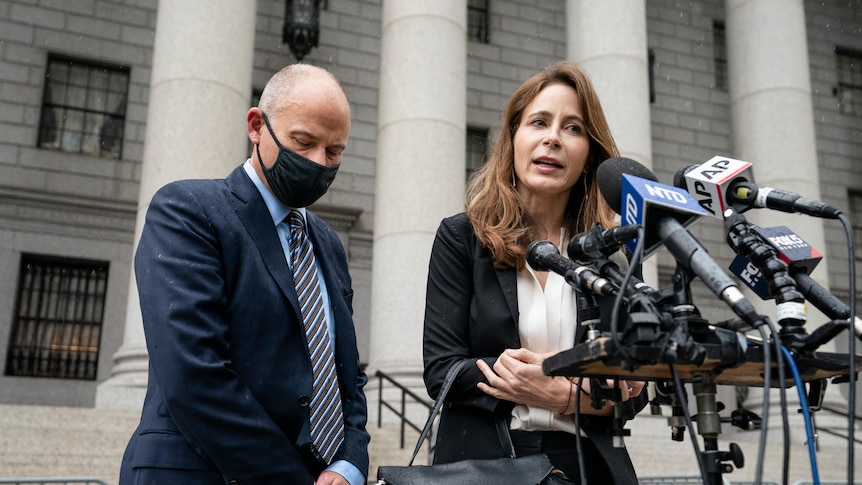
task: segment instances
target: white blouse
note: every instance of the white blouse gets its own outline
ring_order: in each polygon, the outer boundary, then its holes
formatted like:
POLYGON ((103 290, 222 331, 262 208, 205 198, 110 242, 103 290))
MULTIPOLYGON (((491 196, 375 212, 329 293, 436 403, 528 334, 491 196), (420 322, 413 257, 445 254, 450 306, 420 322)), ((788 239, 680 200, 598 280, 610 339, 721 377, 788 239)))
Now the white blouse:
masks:
MULTIPOLYGON (((519 336, 523 347, 531 351, 540 353, 573 348, 577 325, 576 290, 566 283, 564 277, 554 272, 548 272, 548 276, 543 290, 532 269, 527 264, 525 268, 517 272, 517 289, 519 316, 519 336)), ((513 408, 510 429, 532 431, 563 431, 575 434, 575 427, 573 418, 548 409, 519 404, 513 408)), ((564 229, 561 229, 561 241, 565 241, 564 229)), ((565 246, 560 252, 565 256, 565 246)))

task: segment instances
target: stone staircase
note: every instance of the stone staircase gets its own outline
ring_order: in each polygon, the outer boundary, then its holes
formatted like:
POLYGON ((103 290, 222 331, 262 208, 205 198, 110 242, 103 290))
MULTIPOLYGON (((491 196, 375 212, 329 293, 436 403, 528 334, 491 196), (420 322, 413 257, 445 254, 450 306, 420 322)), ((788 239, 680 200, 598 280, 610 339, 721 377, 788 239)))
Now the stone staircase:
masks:
MULTIPOLYGON (((402 466, 408 463, 412 454, 418 436, 417 432, 408 427, 405 432, 404 447, 400 448, 400 425, 395 423, 384 423, 379 428, 376 423, 370 423, 368 429, 371 436, 371 441, 369 447, 370 464, 369 469, 369 483, 376 483, 377 468, 382 465, 395 465, 402 466)), ((417 465, 427 465, 428 448, 427 441, 420 450, 414 462, 417 465)))
MULTIPOLYGON (((39 406, 0 405, 0 478, 15 477, 97 477, 110 484, 116 484, 123 450, 139 419, 139 411, 39 406)), ((684 442, 672 442, 665 417, 650 416, 647 411, 627 425, 632 434, 625 440, 636 469, 641 476, 698 474, 698 468, 688 436, 684 442)), ((377 469, 380 465, 406 465, 419 433, 408 427, 405 432, 405 447, 400 447, 400 424, 384 420, 379 428, 376 404, 369 402, 370 464, 369 483, 376 483, 377 469)), ((841 480, 845 478, 847 447, 846 439, 820 433, 818 457, 821 479, 841 480)), ((737 442, 745 452, 746 466, 726 476, 733 483, 744 483, 754 477, 759 432, 740 432, 729 426, 723 426, 718 449, 727 450, 729 441, 737 442)), ((791 420, 792 435, 790 463, 790 483, 811 478, 806 448, 799 426, 799 417, 793 416, 791 420)), ((780 429, 771 429, 764 464, 764 480, 780 481, 782 439, 780 429)), ((862 468, 857 460, 862 454, 862 446, 856 444, 856 480, 862 479, 862 468)), ((415 464, 427 464, 427 444, 420 451, 415 464)), ((777 412, 771 419, 778 423, 777 412)), ((841 420, 834 423, 840 428, 841 420)))
MULTIPOLYGON (((140 417, 139 411, 112 410, 88 408, 20 405, 0 405, 0 478, 20 477, 95 477, 115 485, 118 480, 120 463, 126 444, 140 417)), ((371 464, 369 469, 370 483, 376 483, 377 468, 380 464, 393 465, 406 465, 419 434, 408 427, 405 433, 405 447, 400 449, 400 424, 383 422, 381 427, 377 426, 376 407, 367 426, 372 439, 369 449, 371 464)), ((424 446, 416 459, 416 464, 426 464, 428 446, 424 446)))
POLYGON ((0 477, 97 477, 111 484, 117 484, 122 455, 129 437, 140 419, 140 411, 122 411, 87 408, 19 405, 0 405, 0 477))

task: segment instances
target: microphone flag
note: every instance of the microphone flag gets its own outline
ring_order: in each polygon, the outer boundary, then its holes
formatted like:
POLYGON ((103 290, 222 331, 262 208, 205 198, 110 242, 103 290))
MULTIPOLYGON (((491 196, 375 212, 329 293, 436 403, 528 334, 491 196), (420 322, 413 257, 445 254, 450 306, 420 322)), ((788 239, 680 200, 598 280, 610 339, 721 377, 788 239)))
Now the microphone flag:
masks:
MULTIPOLYGON (((625 225, 632 224, 641 224, 644 228, 645 235, 643 260, 647 258, 660 248, 663 242, 657 231, 658 225, 657 221, 666 216, 676 219, 683 227, 687 227, 694 223, 698 217, 708 214, 687 191, 669 185, 628 174, 622 174, 622 206, 621 219, 625 225)), ((634 239, 627 243, 628 250, 634 255, 638 240, 634 239)))
MULTIPOLYGON (((810 245, 794 232, 785 226, 780 226, 765 228, 752 226, 751 230, 758 234, 766 242, 776 250, 780 259, 786 263, 792 273, 802 270, 806 275, 811 273, 823 257, 819 251, 810 245)), ((768 281, 764 278, 761 270, 745 256, 737 255, 729 266, 729 270, 735 275, 763 300, 774 298, 769 286, 768 281)))
POLYGON ((742 212, 741 208, 737 208, 728 202, 727 191, 733 182, 739 179, 750 182, 754 181, 751 163, 722 156, 714 156, 713 158, 689 171, 685 175, 686 188, 692 194, 703 209, 712 217, 724 219, 724 211, 729 207, 734 207, 738 212, 742 212))

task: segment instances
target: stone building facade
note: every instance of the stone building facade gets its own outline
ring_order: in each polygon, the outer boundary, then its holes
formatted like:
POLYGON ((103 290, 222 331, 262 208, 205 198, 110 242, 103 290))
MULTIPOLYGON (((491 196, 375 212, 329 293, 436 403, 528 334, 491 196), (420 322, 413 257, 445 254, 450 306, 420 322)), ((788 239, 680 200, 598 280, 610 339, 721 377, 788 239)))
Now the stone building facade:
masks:
MULTIPOLYGON (((361 356, 370 371, 384 370, 420 390, 422 308, 428 252, 439 220, 462 209, 466 173, 480 160, 485 138, 494 136, 502 104, 515 87, 542 66, 566 57, 583 65, 594 79, 623 155, 646 164, 668 185, 679 168, 721 155, 752 161, 758 183, 790 190, 842 209, 855 222, 862 210, 862 3, 858 0, 441 0, 322 0, 319 44, 302 61, 329 68, 342 82, 352 107, 352 133, 341 170, 328 194, 312 208, 335 226, 347 248, 356 295, 354 301, 361 356)), ((281 67, 298 61, 282 40, 285 0, 183 0, 0 0, 0 366, 0 404, 124 408, 140 406, 146 375, 146 357, 130 263, 148 199, 163 182, 187 177, 223 177, 251 152, 241 121, 268 78, 281 67)), ((849 262, 844 229, 838 222, 753 210, 749 219, 763 226, 788 225, 825 255, 814 277, 844 301, 849 300, 849 262)), ((721 222, 703 219, 691 229, 722 265, 733 259, 721 222)), ((675 262, 662 251, 646 267, 647 280, 658 286, 667 285, 675 262)), ((711 321, 726 319, 730 312, 702 286, 695 284, 697 303, 711 321)), ((844 336, 831 349, 846 349, 844 336)), ((815 311, 809 325, 822 323, 815 311)), ((758 303, 767 314, 775 305, 758 303)))

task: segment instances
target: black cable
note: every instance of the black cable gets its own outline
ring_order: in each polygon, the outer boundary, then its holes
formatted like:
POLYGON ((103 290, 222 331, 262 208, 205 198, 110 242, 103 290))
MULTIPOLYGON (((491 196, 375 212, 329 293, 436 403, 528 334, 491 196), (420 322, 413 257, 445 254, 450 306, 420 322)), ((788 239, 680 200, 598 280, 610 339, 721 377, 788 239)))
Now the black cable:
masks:
POLYGON ((848 451, 847 465, 848 483, 852 483, 854 479, 854 427, 856 378, 856 354, 854 328, 856 313, 856 295, 855 248, 852 224, 843 214, 839 214, 839 218, 844 228, 848 242, 849 274, 850 316, 848 322, 848 350, 850 365, 849 364, 848 399, 848 451))
MULTIPOLYGON (((782 422, 783 438, 783 455, 782 484, 787 485, 789 470, 790 436, 789 420, 787 413, 787 406, 785 382, 785 374, 783 353, 780 340, 778 339, 775 327, 767 318, 765 323, 770 329, 773 336, 772 343, 773 347, 776 352, 776 365, 778 374, 780 405, 782 422)), ((769 383, 767 382, 765 388, 768 388, 769 383)))
POLYGON ((676 368, 675 364, 671 363, 669 367, 674 382, 675 390, 677 397, 682 405, 680 407, 682 410, 688 433, 693 446, 700 471, 703 483, 709 483, 706 466, 698 444, 691 417, 688 408, 687 400, 682 391, 683 386, 676 368))
POLYGON ((578 388, 576 394, 574 415, 575 427, 575 437, 578 454, 579 472, 581 483, 583 485, 587 485, 584 459, 582 446, 580 422, 580 409, 581 385, 584 377, 578 377, 577 384, 578 388))
POLYGON ((637 240, 636 247, 629 265, 622 282, 620 285, 621 291, 616 295, 612 309, 610 329, 612 340, 617 350, 622 356, 631 366, 634 362, 628 351, 623 345, 618 333, 619 321, 619 314, 622 306, 624 291, 621 290, 627 287, 636 267, 640 262, 640 256, 643 252, 645 236, 645 231, 642 225, 637 230, 637 240))
POLYGON ((763 469, 763 464, 766 446, 766 440, 768 432, 769 404, 769 384, 771 380, 771 358, 768 346, 769 339, 762 325, 755 326, 760 333, 763 342, 764 378, 764 389, 762 401, 762 408, 761 433, 758 448, 758 455, 756 463, 755 481, 755 485, 760 485, 762 481, 763 469))

